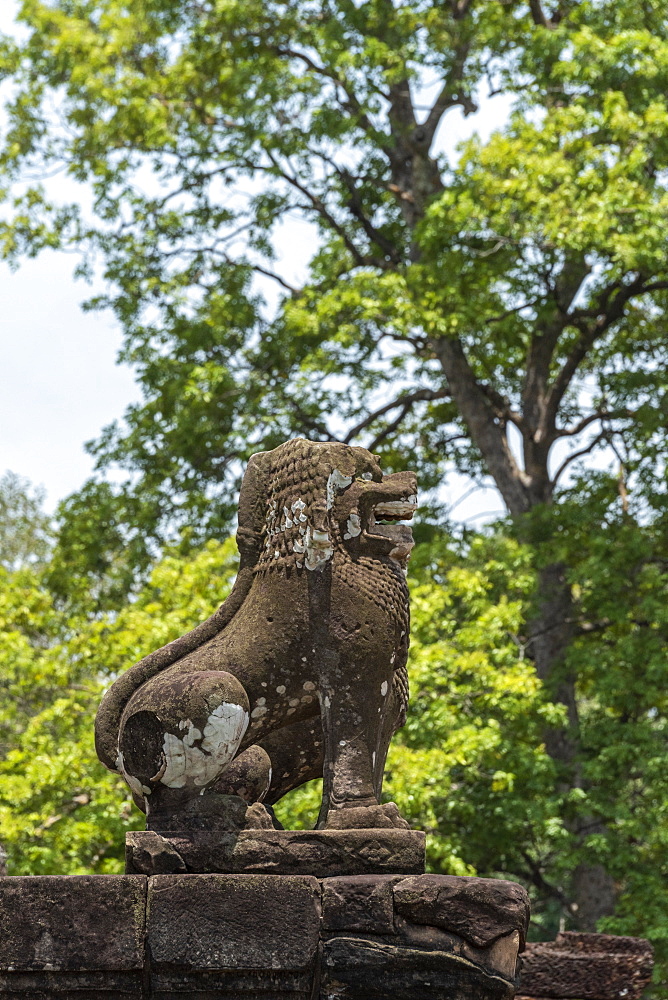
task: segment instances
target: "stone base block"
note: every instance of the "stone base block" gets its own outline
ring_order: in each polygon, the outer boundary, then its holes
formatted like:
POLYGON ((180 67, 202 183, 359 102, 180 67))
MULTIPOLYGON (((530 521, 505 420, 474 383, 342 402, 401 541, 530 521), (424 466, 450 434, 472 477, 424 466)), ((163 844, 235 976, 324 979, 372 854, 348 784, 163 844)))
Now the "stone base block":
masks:
POLYGON ((517 986, 518 954, 523 946, 528 916, 528 898, 522 888, 510 882, 431 875, 369 874, 321 879, 309 875, 187 874, 27 878, 0 877, 0 1000, 186 1000, 444 1000, 512 1000, 517 986))
POLYGON ((590 933, 561 932, 553 942, 529 943, 524 959, 520 986, 523 1000, 540 1000, 544 997, 584 1000, 639 1000, 652 979, 653 961, 653 949, 646 939, 590 933))
POLYGON ((145 954, 145 927, 147 880, 141 876, 32 876, 0 878, 0 999, 20 997, 24 1000, 64 1000, 71 997, 77 1000, 132 1000, 143 997, 145 954))
POLYGON ((230 833, 191 830, 182 832, 158 833, 154 831, 133 832, 126 834, 126 871, 130 874, 163 874, 196 873, 306 875, 324 878, 341 875, 398 873, 407 875, 424 873, 425 863, 425 834, 420 831, 401 829, 363 829, 304 831, 292 831, 259 829, 230 833))

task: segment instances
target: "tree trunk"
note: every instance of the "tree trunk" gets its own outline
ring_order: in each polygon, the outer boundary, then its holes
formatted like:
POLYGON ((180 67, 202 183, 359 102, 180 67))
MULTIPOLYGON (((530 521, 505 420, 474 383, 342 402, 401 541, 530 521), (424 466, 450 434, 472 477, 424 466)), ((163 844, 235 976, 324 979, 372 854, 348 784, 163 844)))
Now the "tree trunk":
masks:
POLYGON ((546 687, 552 699, 564 705, 567 711, 568 727, 548 731, 545 736, 546 749, 550 757, 560 765, 561 777, 569 787, 580 787, 580 777, 577 759, 577 739, 578 715, 575 692, 575 679, 565 666, 565 658, 574 635, 571 591, 566 576, 566 567, 560 563, 553 563, 542 568, 539 573, 536 616, 530 624, 530 642, 529 653, 534 661, 538 677, 546 687))
MULTIPOLYGON (((545 733, 546 752, 558 765, 560 790, 566 794, 570 789, 583 787, 579 749, 579 721, 576 694, 576 677, 566 666, 566 655, 574 637, 572 597, 565 566, 560 563, 553 563, 539 570, 537 613, 530 627, 531 641, 530 651, 539 677, 553 700, 566 706, 568 724, 566 728, 552 729, 545 733)), ((616 885, 601 864, 581 862, 574 870, 570 884, 571 919, 579 931, 596 932, 598 919, 613 914, 616 900, 616 885)), ((568 825, 576 842, 583 836, 584 829, 589 835, 604 828, 591 817, 579 817, 568 825)))

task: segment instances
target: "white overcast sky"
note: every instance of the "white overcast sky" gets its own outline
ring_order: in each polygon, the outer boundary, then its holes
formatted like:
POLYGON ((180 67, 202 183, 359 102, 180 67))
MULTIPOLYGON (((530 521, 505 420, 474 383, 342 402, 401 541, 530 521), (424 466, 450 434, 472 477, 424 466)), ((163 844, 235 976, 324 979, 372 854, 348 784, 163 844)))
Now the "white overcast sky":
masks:
MULTIPOLYGON (((84 442, 96 437, 106 424, 121 417, 127 405, 141 397, 130 369, 115 363, 122 336, 112 314, 83 312, 79 304, 91 294, 91 288, 71 276, 76 260, 71 254, 49 252, 23 263, 14 273, 0 261, 0 362, 3 380, 0 395, 0 474, 7 468, 46 488, 48 509, 52 510, 58 501, 81 486, 92 470, 92 460, 83 449, 84 442)), ((448 115, 446 149, 451 150, 475 130, 486 136, 506 119, 508 106, 501 98, 485 101, 479 113, 465 120, 457 111, 448 115)), ((287 220, 279 237, 293 278, 297 279, 314 246, 308 228, 296 221, 287 220)), ((455 512, 464 519, 480 517, 485 511, 500 510, 498 496, 490 489, 455 512)), ((0 31, 13 32, 14 0, 0 0, 0 31)), ((50 195, 57 196, 59 189, 71 197, 72 186, 56 180, 48 182, 50 195)), ((454 501, 463 491, 462 483, 453 482, 447 492, 454 501)))

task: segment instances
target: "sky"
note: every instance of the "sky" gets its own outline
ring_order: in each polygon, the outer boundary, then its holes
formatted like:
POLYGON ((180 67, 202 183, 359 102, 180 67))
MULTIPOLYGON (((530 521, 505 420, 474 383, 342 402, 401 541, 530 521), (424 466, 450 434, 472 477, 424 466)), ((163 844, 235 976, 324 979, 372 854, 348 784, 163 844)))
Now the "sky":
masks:
MULTIPOLYGON (((78 489, 93 471, 93 459, 84 451, 84 443, 97 437, 104 426, 121 417, 127 406, 141 397, 130 368, 116 363, 123 336, 111 313, 83 313, 81 303, 97 289, 73 278, 76 256, 50 251, 23 263, 14 271, 0 261, 0 369, 2 376, 0 398, 0 474, 8 469, 45 488, 47 510, 52 511, 59 500, 78 489)), ((442 139, 442 146, 451 152, 460 141, 477 131, 485 137, 505 120, 509 110, 502 97, 483 101, 480 112, 466 119, 457 111, 450 112, 447 119, 447 139, 442 139)), ((312 230, 296 219, 286 219, 277 238, 285 276, 299 283, 314 245, 312 230)), ((494 490, 484 490, 452 514, 467 520, 485 519, 488 513, 499 513, 502 507, 494 490)), ((0 31, 13 34, 14 0, 2 0, 0 7, 0 31)), ((49 194, 54 198, 70 198, 74 187, 66 179, 49 180, 49 194)), ((464 480, 454 479, 446 490, 450 504, 465 492, 464 480)))

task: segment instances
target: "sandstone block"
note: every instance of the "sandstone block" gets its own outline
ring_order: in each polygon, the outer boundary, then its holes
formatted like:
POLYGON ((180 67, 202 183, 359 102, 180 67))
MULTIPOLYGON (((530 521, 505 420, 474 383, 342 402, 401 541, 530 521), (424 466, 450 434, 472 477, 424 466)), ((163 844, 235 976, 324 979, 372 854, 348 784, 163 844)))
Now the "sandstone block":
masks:
POLYGON ((144 935, 147 879, 141 876, 92 875, 88 876, 29 876, 0 878, 0 996, 52 997, 79 996, 84 990, 87 997, 141 997, 144 960, 144 935))
POLYGON ((425 871, 425 836, 423 832, 404 829, 379 829, 311 830, 291 831, 268 829, 258 829, 232 833, 217 833, 195 830, 159 834, 153 831, 127 833, 126 841, 126 871, 150 875, 181 872, 200 873, 301 875, 307 875, 323 878, 346 875, 393 874, 415 874, 425 871))
POLYGON ((325 879, 322 884, 323 928, 329 931, 365 931, 381 935, 394 933, 394 909, 392 893, 392 885, 401 879, 402 875, 360 875, 325 879))
POLYGON ((320 920, 320 886, 316 879, 308 876, 236 875, 163 875, 152 878, 149 890, 147 932, 153 994, 156 998, 203 993, 240 996, 250 991, 256 996, 310 997, 318 948, 320 920))
POLYGON ((497 938, 514 930, 518 932, 521 950, 525 941, 530 912, 528 895, 521 885, 510 881, 460 876, 447 876, 424 874, 399 881, 393 888, 394 902, 397 911, 413 924, 425 924, 454 933, 479 948, 485 948, 497 938))

